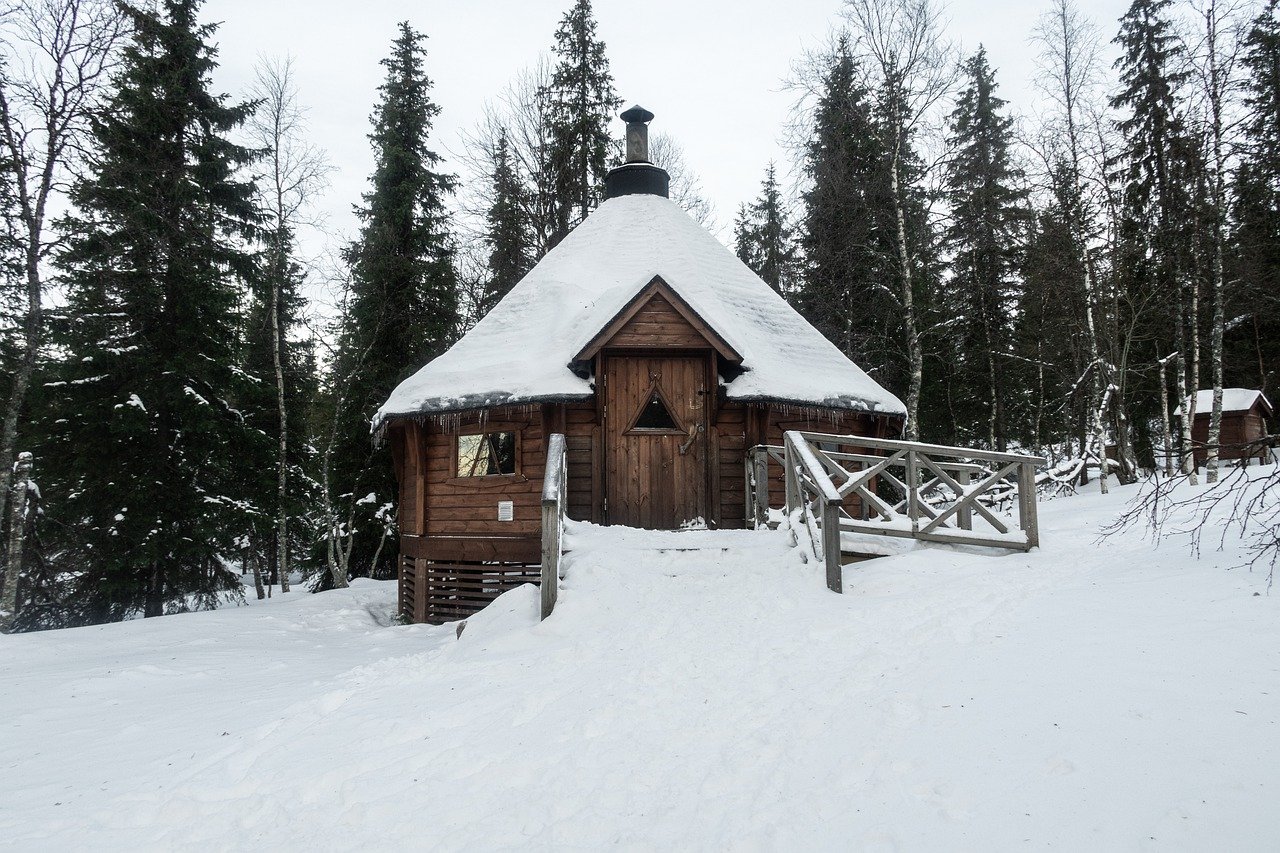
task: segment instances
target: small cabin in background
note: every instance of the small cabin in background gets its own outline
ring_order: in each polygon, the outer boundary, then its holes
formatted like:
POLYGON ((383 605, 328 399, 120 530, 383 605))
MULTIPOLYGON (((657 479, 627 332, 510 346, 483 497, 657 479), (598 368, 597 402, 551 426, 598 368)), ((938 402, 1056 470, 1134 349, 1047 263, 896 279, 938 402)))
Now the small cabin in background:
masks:
MULTIPOLYGON (((784 430, 797 429, 832 434, 890 438, 900 432, 905 406, 846 357, 733 254, 668 198, 668 173, 648 161, 647 126, 653 115, 636 106, 621 115, 627 123, 627 162, 608 173, 604 202, 531 270, 491 312, 450 349, 399 385, 375 418, 374 430, 391 440, 400 493, 400 604, 404 618, 437 623, 468 617, 506 589, 539 579, 543 477, 551 435, 565 435, 567 515, 574 520, 656 529, 695 527, 742 528, 748 521, 745 455, 753 445, 781 443, 784 430)), ((768 485, 773 507, 783 504, 781 475, 768 485)))
MULTIPOLYGON (((1235 460, 1255 458, 1265 462, 1268 457, 1268 449, 1259 442, 1268 434, 1267 420, 1274 415, 1273 407, 1261 391, 1238 388, 1224 388, 1219 443, 1219 458, 1223 460, 1235 460)), ((1195 402, 1195 414, 1192 426, 1192 440, 1195 464, 1199 466, 1205 465, 1213 401, 1213 389, 1197 391, 1195 402)), ((1180 419, 1186 408, 1184 404, 1174 415, 1180 419)))

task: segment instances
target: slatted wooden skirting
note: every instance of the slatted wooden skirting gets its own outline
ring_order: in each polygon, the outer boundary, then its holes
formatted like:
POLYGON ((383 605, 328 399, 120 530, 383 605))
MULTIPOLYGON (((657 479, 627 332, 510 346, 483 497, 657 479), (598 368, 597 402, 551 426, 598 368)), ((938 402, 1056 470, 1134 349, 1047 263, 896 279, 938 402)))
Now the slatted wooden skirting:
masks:
POLYGON ((399 572, 399 612, 404 619, 412 621, 415 617, 416 586, 417 574, 415 568, 415 559, 410 556, 402 555, 400 559, 399 572))
POLYGON ((441 563, 418 559, 402 561, 401 613, 414 621, 436 624, 467 618, 482 609, 504 592, 527 583, 539 584, 542 578, 539 564, 515 563, 441 563))

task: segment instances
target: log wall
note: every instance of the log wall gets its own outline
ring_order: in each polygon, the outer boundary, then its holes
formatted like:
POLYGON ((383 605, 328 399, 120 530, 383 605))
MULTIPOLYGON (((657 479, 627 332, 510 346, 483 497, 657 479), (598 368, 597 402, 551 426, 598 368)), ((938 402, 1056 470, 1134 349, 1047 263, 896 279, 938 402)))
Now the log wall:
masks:
MULTIPOLYGON (((603 522, 601 429, 595 400, 572 403, 507 408, 446 418, 396 422, 390 433, 400 486, 400 603, 402 616, 413 621, 438 623, 466 617, 509 588, 538 580, 541 529, 540 500, 549 434, 565 433, 568 469, 568 516, 576 520, 603 522), (479 478, 457 478, 454 466, 456 437, 485 429, 517 432, 517 473, 479 478), (512 521, 498 521, 498 501, 512 501, 514 512, 512 521)), ((729 401, 719 404, 711 431, 711 523, 721 529, 746 527, 744 466, 747 448, 763 443, 780 445, 784 430, 797 429, 834 434, 880 435, 883 423, 868 416, 729 401)), ((785 499, 782 472, 772 465, 770 473, 770 506, 781 506, 785 499)))

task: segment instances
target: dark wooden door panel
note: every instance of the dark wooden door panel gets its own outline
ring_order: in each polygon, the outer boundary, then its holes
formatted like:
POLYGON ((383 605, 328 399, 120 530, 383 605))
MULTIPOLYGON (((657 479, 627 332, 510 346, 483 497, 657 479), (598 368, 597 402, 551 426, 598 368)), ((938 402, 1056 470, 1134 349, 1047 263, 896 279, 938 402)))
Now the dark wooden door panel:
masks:
POLYGON ((707 415, 709 406, 707 357, 610 355, 605 361, 605 477, 609 523, 656 529, 671 529, 708 516, 707 497, 708 464, 707 415))

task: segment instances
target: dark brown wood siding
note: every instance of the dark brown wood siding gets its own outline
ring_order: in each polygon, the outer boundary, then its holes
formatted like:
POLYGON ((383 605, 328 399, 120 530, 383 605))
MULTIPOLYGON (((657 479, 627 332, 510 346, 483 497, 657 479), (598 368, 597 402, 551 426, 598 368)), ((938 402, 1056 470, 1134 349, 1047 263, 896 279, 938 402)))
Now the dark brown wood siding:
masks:
MULTIPOLYGON (((1254 444, 1267 435, 1267 427, 1261 404, 1246 412, 1223 412, 1219 440, 1219 458, 1226 460, 1237 460, 1250 457, 1266 459, 1266 449, 1254 444)), ((1198 412, 1193 423, 1192 436, 1196 465, 1204 465, 1206 461, 1208 436, 1211 417, 1211 412, 1198 412)))
POLYGON ((644 348, 704 348, 708 346, 707 338, 692 325, 661 295, 657 294, 641 307, 638 312, 609 339, 608 346, 615 348, 639 347, 644 348))

